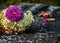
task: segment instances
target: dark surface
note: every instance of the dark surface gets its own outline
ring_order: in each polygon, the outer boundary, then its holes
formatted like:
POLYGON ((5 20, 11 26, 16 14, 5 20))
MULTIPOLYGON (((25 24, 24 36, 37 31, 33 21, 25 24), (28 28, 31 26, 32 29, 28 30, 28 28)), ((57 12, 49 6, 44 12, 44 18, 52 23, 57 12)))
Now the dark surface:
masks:
MULTIPOLYGON (((60 19, 59 18, 60 18, 60 13, 57 13, 57 12, 60 12, 60 8, 59 7, 54 7, 54 6, 47 6, 47 5, 43 5, 43 4, 26 4, 26 3, 22 3, 16 6, 20 6, 24 10, 24 13, 25 11, 30 10, 33 14, 34 15, 34 18, 36 21, 32 23, 29 30, 27 30, 21 34, 20 35, 4 35, 2 34, 0 35, 0 43, 55 43, 58 42, 59 40, 57 42, 58 34, 60 34, 60 19), (46 20, 44 20, 42 17, 39 17, 37 15, 42 12, 41 11, 45 11, 53 15, 53 18, 55 18, 56 20, 52 22, 48 22, 48 24, 46 26, 42 26, 42 24, 41 24, 43 21, 46 21, 46 20)), ((0 7, 1 10, 6 8, 6 7, 0 7)), ((60 36, 60 35, 59 36, 60 36)))

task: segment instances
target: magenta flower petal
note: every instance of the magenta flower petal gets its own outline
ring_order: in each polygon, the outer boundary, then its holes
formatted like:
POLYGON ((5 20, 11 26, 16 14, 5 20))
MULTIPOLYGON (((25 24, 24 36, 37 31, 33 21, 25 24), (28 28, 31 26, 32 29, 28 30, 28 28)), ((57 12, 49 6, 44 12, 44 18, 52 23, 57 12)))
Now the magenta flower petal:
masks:
POLYGON ((44 27, 47 23, 48 22, 42 22, 42 24, 44 27))
POLYGON ((9 7, 6 9, 5 16, 7 19, 12 21, 17 22, 23 19, 24 15, 24 13, 21 8, 20 8, 16 6, 12 6, 10 7, 9 7))

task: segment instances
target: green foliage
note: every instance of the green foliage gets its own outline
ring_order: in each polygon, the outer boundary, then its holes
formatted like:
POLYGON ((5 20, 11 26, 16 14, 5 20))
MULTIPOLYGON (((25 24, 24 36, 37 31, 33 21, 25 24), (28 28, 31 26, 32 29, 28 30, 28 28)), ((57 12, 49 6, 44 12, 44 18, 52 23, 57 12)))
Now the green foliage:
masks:
POLYGON ((41 3, 51 5, 55 5, 60 6, 60 0, 1 0, 0 3, 0 5, 6 6, 15 4, 19 4, 21 2, 32 3, 41 3))

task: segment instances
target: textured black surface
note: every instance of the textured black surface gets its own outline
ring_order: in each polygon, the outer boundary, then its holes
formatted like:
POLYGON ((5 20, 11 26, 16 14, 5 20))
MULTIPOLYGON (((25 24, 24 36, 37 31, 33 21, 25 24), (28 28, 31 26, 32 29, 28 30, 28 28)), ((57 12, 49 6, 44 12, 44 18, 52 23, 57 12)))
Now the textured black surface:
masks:
MULTIPOLYGON (((60 34, 60 18, 59 20, 60 16, 60 8, 56 7, 53 7, 42 4, 35 4, 23 3, 18 4, 20 5, 16 5, 20 7, 24 10, 24 12, 28 10, 30 10, 34 15, 35 22, 32 23, 29 30, 27 30, 21 34, 19 35, 2 35, 4 34, 0 35, 0 43, 56 43, 58 35, 56 34, 60 34), (55 20, 57 21, 49 22, 48 23, 46 26, 42 26, 41 22, 42 24, 43 21, 47 21, 45 20, 41 17, 36 16, 40 13, 42 12, 40 11, 45 11, 53 15, 53 18, 57 19, 55 20), (56 14, 56 12, 57 12, 57 13, 56 14)), ((0 7, 1 10, 7 8, 5 7, 0 7)))
POLYGON ((36 42, 41 43, 49 43, 47 42, 52 43, 56 42, 56 35, 53 33, 49 33, 51 35, 48 35, 48 33, 44 33, 37 32, 34 34, 26 34, 24 33, 20 35, 4 35, 0 37, 0 43, 38 43, 36 42))

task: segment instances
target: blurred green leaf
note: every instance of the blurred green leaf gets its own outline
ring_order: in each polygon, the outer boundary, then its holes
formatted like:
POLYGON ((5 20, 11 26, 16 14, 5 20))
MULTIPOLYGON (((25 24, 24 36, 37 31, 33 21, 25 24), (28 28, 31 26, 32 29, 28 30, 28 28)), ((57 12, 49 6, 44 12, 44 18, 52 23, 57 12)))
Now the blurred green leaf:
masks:
POLYGON ((15 4, 19 4, 21 2, 32 3, 39 3, 51 5, 55 5, 60 6, 60 0, 1 0, 0 3, 0 5, 7 6, 15 4))

